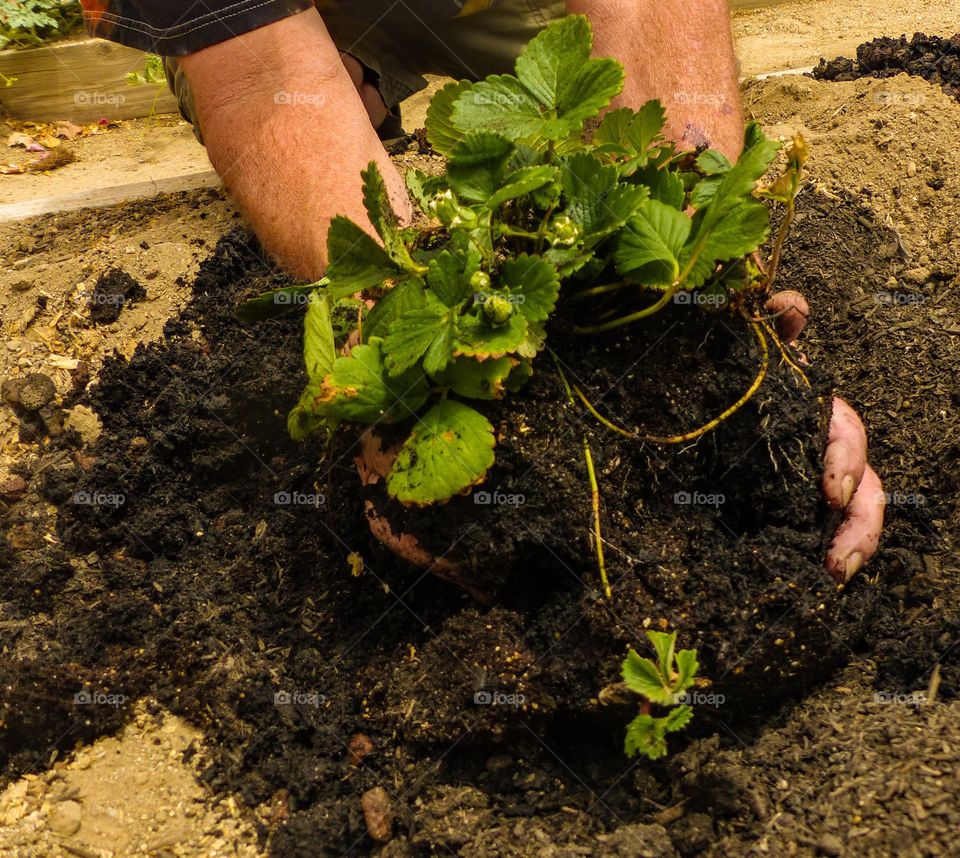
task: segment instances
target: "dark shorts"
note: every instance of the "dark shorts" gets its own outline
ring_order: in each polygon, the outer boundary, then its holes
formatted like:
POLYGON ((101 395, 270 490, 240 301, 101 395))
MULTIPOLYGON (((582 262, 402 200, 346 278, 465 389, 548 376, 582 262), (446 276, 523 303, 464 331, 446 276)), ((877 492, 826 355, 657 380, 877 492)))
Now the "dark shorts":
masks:
MULTIPOLYGON (((368 70, 368 78, 377 88, 396 118, 400 114, 394 109, 405 99, 426 86, 424 74, 443 75, 458 79, 481 79, 491 74, 510 72, 522 47, 550 21, 563 16, 566 12, 564 0, 498 0, 492 5, 486 0, 467 0, 459 17, 421 15, 411 11, 407 3, 392 4, 385 13, 364 12, 365 2, 319 0, 316 4, 337 48, 357 59, 368 70)), ((200 138, 192 96, 188 82, 175 58, 168 58, 165 63, 169 85, 178 99, 181 112, 193 125, 200 138)), ((393 136, 392 129, 385 129, 387 136, 393 136)))

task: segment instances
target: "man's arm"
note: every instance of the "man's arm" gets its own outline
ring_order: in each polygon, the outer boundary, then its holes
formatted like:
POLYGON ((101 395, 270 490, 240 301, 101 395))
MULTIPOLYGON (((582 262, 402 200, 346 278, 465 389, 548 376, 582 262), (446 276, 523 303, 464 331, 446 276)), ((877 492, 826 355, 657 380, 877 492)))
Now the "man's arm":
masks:
POLYGON ((368 223, 362 204, 359 173, 371 160, 376 161, 387 183, 396 211, 407 218, 410 206, 400 175, 392 165, 371 124, 367 111, 317 11, 310 9, 183 57, 181 63, 190 83, 210 160, 236 199, 264 245, 283 267, 306 280, 318 279, 326 266, 326 229, 333 216, 343 214, 362 224, 368 223))
MULTIPOLYGON (((727 0, 567 0, 568 12, 588 15, 594 30, 594 55, 616 57, 625 66, 626 82, 615 106, 638 107, 649 99, 660 98, 668 110, 667 136, 684 147, 712 146, 734 160, 741 151, 744 127, 727 0)), ((845 518, 827 551, 826 568, 840 581, 848 580, 876 550, 882 528, 885 499, 879 477, 867 463, 867 437, 861 420, 847 403, 836 397, 824 462, 823 493, 831 507, 845 510, 845 518)), ((800 334, 810 313, 806 300, 794 291, 774 295, 767 308, 782 314, 777 322, 784 340, 791 341, 800 334)))
POLYGON ((567 0, 568 11, 589 16, 594 32, 594 55, 614 56, 624 64, 626 72, 625 88, 613 106, 638 106, 653 98, 662 99, 667 109, 668 120, 666 134, 687 149, 709 144, 733 159, 739 154, 743 139, 743 121, 727 0, 567 0))

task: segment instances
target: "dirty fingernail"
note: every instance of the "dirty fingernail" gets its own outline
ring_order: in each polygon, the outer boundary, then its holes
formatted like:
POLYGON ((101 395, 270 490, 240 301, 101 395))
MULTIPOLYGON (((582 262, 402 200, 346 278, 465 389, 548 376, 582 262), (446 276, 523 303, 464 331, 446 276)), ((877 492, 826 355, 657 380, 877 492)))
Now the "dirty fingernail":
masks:
POLYGON ((842 506, 847 507, 853 495, 855 487, 855 481, 853 476, 848 474, 843 478, 841 486, 842 498, 842 506))
POLYGON ((845 581, 849 581, 861 568, 864 562, 864 557, 863 553, 859 551, 854 551, 847 559, 845 565, 845 581))

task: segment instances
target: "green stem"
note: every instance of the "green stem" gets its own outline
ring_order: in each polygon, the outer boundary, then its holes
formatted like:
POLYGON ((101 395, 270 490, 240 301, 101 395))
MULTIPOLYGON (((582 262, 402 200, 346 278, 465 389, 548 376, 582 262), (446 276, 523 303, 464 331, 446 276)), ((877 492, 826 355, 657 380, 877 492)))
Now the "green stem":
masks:
POLYGON ((574 332, 578 334, 587 334, 600 333, 618 328, 654 314, 662 309, 670 302, 678 290, 681 280, 677 281, 667 289, 659 300, 649 307, 626 316, 620 317, 604 324, 586 327, 574 327, 574 332))
POLYGON ((503 224, 499 228, 499 235, 504 236, 524 238, 532 240, 536 240, 543 237, 537 233, 533 233, 528 231, 516 229, 507 225, 503 224))
POLYGON ((587 298, 611 293, 619 290, 630 284, 625 281, 601 285, 588 288, 579 291, 570 296, 569 300, 579 300, 587 298))
MULTIPOLYGON (((601 531, 600 506, 600 493, 591 450, 586 432, 584 432, 583 439, 584 455, 591 491, 592 527, 599 574, 606 599, 612 599, 612 592, 607 575, 603 550, 603 543, 601 531)), ((571 404, 576 405, 573 389, 568 381, 556 354, 552 349, 548 349, 554 362, 571 404)))

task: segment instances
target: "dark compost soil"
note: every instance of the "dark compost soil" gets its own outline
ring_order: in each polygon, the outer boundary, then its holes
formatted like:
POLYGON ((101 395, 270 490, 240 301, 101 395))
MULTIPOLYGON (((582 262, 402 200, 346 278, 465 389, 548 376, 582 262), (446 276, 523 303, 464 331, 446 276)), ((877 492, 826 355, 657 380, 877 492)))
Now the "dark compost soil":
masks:
POLYGON ((821 80, 836 81, 854 80, 863 77, 885 78, 904 73, 920 77, 939 86, 949 95, 960 100, 960 33, 950 38, 915 33, 909 41, 905 35, 898 38, 882 37, 858 46, 855 60, 843 57, 830 60, 822 59, 813 72, 814 77, 821 80))
MULTIPOLYGON (((0 755, 8 777, 44 764, 51 751, 116 728, 125 709, 73 705, 81 688, 153 698, 206 730, 214 756, 204 775, 211 788, 254 804, 281 795, 291 814, 270 840, 275 856, 367 854, 376 848, 367 834, 358 797, 378 784, 391 795, 395 835, 384 854, 555 855, 692 855, 724 836, 746 849, 764 834, 782 796, 751 769, 785 753, 768 742, 747 764, 717 744, 745 742, 854 654, 872 654, 887 690, 911 692, 943 649, 941 697, 956 694, 957 603, 940 578, 940 530, 955 512, 957 429, 915 438, 887 429, 874 456, 893 486, 925 493, 926 503, 894 507, 888 546, 866 575, 839 591, 819 566, 828 522, 819 502, 818 479, 827 378, 815 371, 810 393, 773 352, 770 378, 748 408, 688 450, 626 443, 568 404, 548 360, 541 359, 528 395, 501 411, 500 463, 489 488, 524 495, 523 506, 480 505, 464 498, 429 535, 440 549, 455 530, 461 557, 521 558, 522 566, 474 569, 500 595, 484 607, 451 585, 397 564, 368 536, 351 451, 342 449, 325 465, 318 444, 295 445, 286 437, 284 415, 302 387, 299 319, 294 315, 247 329, 231 318, 238 296, 282 283, 244 234, 231 233, 198 275, 190 307, 167 325, 165 342, 108 362, 96 387, 78 396, 97 410, 105 429, 95 449, 80 452, 63 439, 64 458, 42 468, 25 461, 22 475, 57 509, 60 543, 41 545, 34 536, 43 505, 13 504, 4 515, 0 562, 7 588, 0 607, 6 657, 0 664, 3 704, 0 755), (722 707, 699 706, 688 736, 671 739, 680 754, 669 761, 633 764, 622 756, 623 731, 636 706, 600 707, 595 698, 617 675, 626 645, 642 646, 643 629, 678 628, 681 646, 696 646, 722 707), (589 543, 589 494, 581 456, 582 431, 588 431, 604 496, 604 527, 614 600, 601 598, 589 543), (360 765, 350 765, 348 747, 362 733, 374 746, 360 765), (113 505, 72 504, 76 492, 114 496, 113 505), (671 825, 660 810, 683 801, 688 815, 671 825), (364 574, 351 577, 347 554, 362 554, 364 574), (677 503, 680 492, 713 501, 677 503), (510 702, 486 706, 484 692, 510 702)), ((657 320, 590 349, 558 339, 569 372, 613 420, 649 431, 686 431, 718 413, 744 390, 758 367, 757 351, 743 326, 679 305, 657 320)), ((890 238, 851 205, 804 194, 781 285, 861 294, 865 282, 885 282, 891 265, 879 253, 890 238)), ((849 336, 859 317, 839 314, 820 333, 845 336, 840 359, 876 376, 867 344, 849 336)), ((955 388, 928 392, 932 407, 948 407, 955 388)), ((866 408, 880 420, 889 405, 887 390, 866 408)), ((913 396, 910 379, 892 395, 913 396)), ((723 839, 714 854, 735 854, 723 839)))

